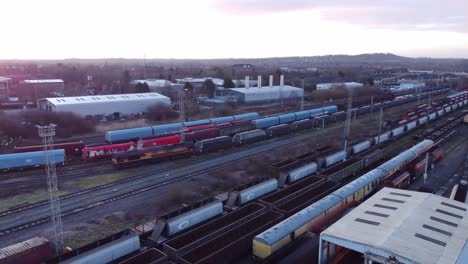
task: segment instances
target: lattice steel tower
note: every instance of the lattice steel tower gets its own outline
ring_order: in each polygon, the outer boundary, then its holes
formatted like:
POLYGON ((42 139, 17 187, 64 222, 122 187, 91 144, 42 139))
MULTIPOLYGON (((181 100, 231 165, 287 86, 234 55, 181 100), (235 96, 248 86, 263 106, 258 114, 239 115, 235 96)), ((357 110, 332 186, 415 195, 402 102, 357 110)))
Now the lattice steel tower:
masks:
POLYGON ((56 125, 52 124, 45 126, 37 126, 39 135, 42 138, 45 155, 46 171, 49 199, 51 210, 51 218, 53 226, 56 250, 57 256, 63 248, 62 226, 60 205, 58 189, 58 185, 55 162, 55 159, 53 151, 53 137, 55 134, 55 129, 56 125))

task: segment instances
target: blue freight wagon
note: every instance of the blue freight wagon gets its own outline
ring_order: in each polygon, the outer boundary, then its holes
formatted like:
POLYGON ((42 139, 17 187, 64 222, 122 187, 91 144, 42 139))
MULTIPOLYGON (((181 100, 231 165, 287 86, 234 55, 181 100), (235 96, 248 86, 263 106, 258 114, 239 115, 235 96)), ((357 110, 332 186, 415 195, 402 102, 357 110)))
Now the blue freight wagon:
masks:
POLYGON ((211 123, 210 120, 206 119, 202 120, 198 120, 185 122, 183 123, 185 127, 197 126, 202 125, 209 124, 211 123))
MULTIPOLYGON (((0 155, 0 170, 5 170, 25 168, 36 167, 40 166, 45 165, 45 151, 36 151, 34 152, 26 152, 22 153, 8 154, 0 155)), ((65 151, 62 149, 55 149, 57 150, 52 150, 53 154, 53 160, 55 164, 63 164, 65 160, 65 151)))
POLYGON ((261 129, 276 125, 280 124, 279 123, 279 118, 276 116, 272 116, 274 117, 269 117, 258 119, 252 121, 252 125, 253 123, 257 129, 261 129))
POLYGON ((235 118, 232 116, 227 116, 225 117, 220 117, 209 119, 211 123, 215 124, 228 122, 233 120, 235 118))
POLYGON ((106 132, 105 136, 105 140, 110 143, 123 142, 134 140, 150 138, 154 137, 153 136, 153 131, 152 127, 142 127, 140 128, 136 128, 120 130, 110 131, 106 132))
POLYGON ((296 120, 296 117, 294 113, 290 113, 288 114, 279 115, 278 117, 279 119, 279 123, 281 124, 285 124, 293 122, 296 120))
POLYGON ((323 109, 325 108, 316 108, 318 109, 313 109, 309 110, 310 114, 310 117, 313 117, 323 115, 323 109))
POLYGON ((323 107, 323 114, 328 114, 337 112, 337 108, 338 109, 336 105, 333 105, 329 106, 323 107))
POLYGON ((301 112, 296 112, 294 113, 296 117, 296 121, 310 118, 310 112, 308 111, 299 111, 301 112))
POLYGON ((235 118, 233 119, 240 120, 245 120, 254 119, 259 117, 259 114, 255 112, 251 112, 253 113, 249 113, 237 115, 232 116, 235 118))
POLYGON ((152 126, 153 132, 153 136, 156 137, 172 134, 176 133, 180 131, 181 131, 182 127, 181 123, 171 123, 173 124, 168 124, 162 125, 152 126))

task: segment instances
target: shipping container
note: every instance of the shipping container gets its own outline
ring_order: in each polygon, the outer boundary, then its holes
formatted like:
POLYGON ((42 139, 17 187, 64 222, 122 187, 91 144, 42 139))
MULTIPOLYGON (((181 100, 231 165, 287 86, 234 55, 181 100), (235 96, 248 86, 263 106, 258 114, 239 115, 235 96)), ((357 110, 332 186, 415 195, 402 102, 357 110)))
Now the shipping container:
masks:
POLYGON ((250 113, 242 114, 238 115, 234 115, 233 118, 237 120, 250 120, 258 118, 260 115, 258 113, 254 112, 250 113))
POLYGON ((281 124, 285 124, 290 123, 296 120, 296 117, 294 113, 290 113, 288 114, 279 115, 278 117, 279 119, 279 123, 281 124))
POLYGON ((261 129, 266 128, 272 126, 278 125, 279 123, 279 118, 276 116, 272 116, 274 117, 269 117, 253 120, 252 122, 255 126, 257 129, 261 129))
POLYGON ((296 117, 296 121, 305 119, 309 119, 310 117, 310 112, 308 111, 299 111, 301 112, 296 112, 294 113, 296 117))
MULTIPOLYGON (((0 155, 0 170, 10 170, 28 168, 37 167, 45 165, 46 155, 44 151, 37 151, 33 152, 29 152, 10 154, 6 154, 0 155)), ((53 163, 58 164, 64 164, 65 160, 65 153, 63 149, 57 149, 53 150, 49 150, 52 152, 52 157, 53 163)))
POLYGON ((182 129, 182 124, 180 123, 171 123, 173 124, 169 124, 153 126, 152 128, 154 132, 154 136, 157 137, 163 136, 166 135, 170 135, 181 131, 182 129))
POLYGON ((355 155, 364 151, 370 148, 371 146, 371 142, 370 140, 366 140, 364 141, 352 146, 352 154, 355 155))
POLYGON ((211 123, 217 124, 220 123, 224 123, 234 120, 234 117, 232 116, 228 116, 224 117, 220 117, 209 119, 211 123))
POLYGON ((346 159, 347 156, 345 151, 343 150, 344 151, 339 151, 330 155, 326 156, 324 159, 324 167, 329 167, 340 162, 341 162, 346 159))
MULTIPOLYGON (((53 149, 64 149, 65 151, 65 155, 70 156, 77 156, 81 155, 83 150, 85 146, 84 146, 83 142, 79 141, 78 142, 74 142, 58 143, 53 144, 53 149)), ((14 147, 14 153, 22 153, 26 152, 43 151, 45 146, 41 145, 33 145, 35 146, 30 146, 14 147)))
POLYGON ((171 135, 173 136, 168 136, 164 137, 142 140, 142 144, 143 148, 167 145, 176 144, 180 143, 180 136, 178 135, 171 135))
POLYGON ((409 131, 415 129, 417 125, 417 123, 418 122, 414 121, 409 123, 406 125, 406 130, 409 131))
POLYGON ((119 152, 132 151, 136 149, 137 148, 137 144, 133 142, 126 142, 128 143, 114 144, 104 145, 100 146, 86 147, 83 149, 82 158, 84 160, 91 160, 105 158, 109 158, 115 153, 119 152))
POLYGON ((305 165, 298 168, 292 170, 288 172, 288 183, 292 183, 297 181, 305 177, 315 173, 317 170, 317 165, 315 162, 311 162, 311 163, 305 165))
POLYGON ((120 130, 110 131, 106 132, 105 136, 105 140, 110 143, 115 143, 128 141, 133 140, 145 139, 153 137, 153 131, 152 127, 142 127, 140 128, 136 128, 120 130))
POLYGON ((202 119, 204 120, 197 120, 185 122, 183 124, 184 127, 198 126, 201 125, 209 124, 211 123, 210 120, 206 119, 202 119))
POLYGON ((398 137, 399 136, 403 134, 405 129, 405 126, 400 126, 402 127, 398 127, 392 130, 391 132, 392 138, 398 137))
POLYGON ((52 244, 45 237, 39 236, 16 244, 5 247, 0 249, 0 264, 21 264, 25 263, 30 264, 39 264, 44 262, 54 256, 53 255, 52 244))

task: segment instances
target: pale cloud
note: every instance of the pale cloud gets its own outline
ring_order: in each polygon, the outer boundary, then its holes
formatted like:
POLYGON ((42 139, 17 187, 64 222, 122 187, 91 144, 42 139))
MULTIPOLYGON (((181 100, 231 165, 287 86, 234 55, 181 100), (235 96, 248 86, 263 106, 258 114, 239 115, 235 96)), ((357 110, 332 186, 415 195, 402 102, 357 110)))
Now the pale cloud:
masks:
POLYGON ((464 0, 447 0, 443 1, 435 0, 324 0, 291 0, 287 1, 275 0, 218 0, 213 3, 213 8, 222 12, 240 15, 252 15, 270 13, 274 13, 293 12, 299 10, 316 10, 324 19, 353 24, 373 28, 383 28, 403 30, 434 30, 464 32, 468 32, 468 1, 464 0))
POLYGON ((466 23, 465 1, 448 0, 443 3, 449 7, 442 8, 438 1, 394 0, 394 6, 388 4, 391 0, 365 1, 347 1, 331 0, 327 1, 275 0, 238 1, 216 0, 14 0, 2 0, 2 14, 0 18, 2 37, 0 44, 0 59, 20 59, 95 58, 123 57, 129 58, 226 58, 296 56, 304 56, 334 54, 355 54, 377 52, 389 52, 409 56, 468 57, 468 35, 466 23), (403 8, 402 2, 412 2, 403 8), (428 8, 421 10, 420 5, 428 8))

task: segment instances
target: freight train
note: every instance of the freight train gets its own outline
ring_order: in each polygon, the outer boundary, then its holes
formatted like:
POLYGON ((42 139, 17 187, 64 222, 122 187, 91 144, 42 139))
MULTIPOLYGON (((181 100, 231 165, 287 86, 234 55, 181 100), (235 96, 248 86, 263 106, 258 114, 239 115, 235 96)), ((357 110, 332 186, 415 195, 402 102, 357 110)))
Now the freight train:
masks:
MULTIPOLYGON (((3 171, 16 170, 20 170, 40 167, 45 165, 46 159, 46 155, 45 151, 35 151, 33 152, 29 152, 9 154, 0 155, 0 170, 3 171)), ((54 150, 51 150, 52 154, 52 159, 55 164, 59 165, 63 165, 65 162, 65 151, 62 149, 58 149, 54 150)))
MULTIPOLYGON (((131 151, 114 154, 112 161, 114 166, 118 168, 126 167, 145 161, 155 161, 166 160, 171 158, 182 157, 227 149, 264 140, 272 137, 284 135, 308 128, 320 126, 320 124, 334 122, 345 119, 346 115, 344 112, 337 112, 336 106, 327 106, 327 107, 305 111, 251 120, 251 123, 256 129, 235 134, 232 138, 225 136, 204 139, 198 138, 197 142, 189 146, 177 144, 169 146, 164 146, 142 149, 137 152, 131 151)), ((390 130, 375 136, 370 139, 360 143, 359 147, 355 146, 351 148, 354 151, 364 151, 366 146, 377 145, 401 136, 405 133, 413 130, 422 125, 455 109, 468 103, 468 99, 464 98, 464 94, 459 97, 453 97, 451 103, 432 110, 434 112, 429 112, 431 108, 424 105, 418 108, 425 110, 422 114, 409 117, 409 119, 400 121, 398 126, 390 130)), ((343 151, 338 155, 326 158, 323 163, 326 168, 346 159, 349 154, 343 151)), ((352 110, 357 114, 361 114, 370 111, 370 107, 364 107, 352 110)), ((393 102, 385 102, 376 107, 383 107, 402 103, 394 100, 393 102)))
POLYGON ((253 253, 256 258, 263 260, 269 257, 312 228, 314 224, 339 211, 353 201, 361 201, 371 194, 385 179, 389 177, 412 161, 424 154, 433 146, 434 142, 430 140, 425 140, 405 151, 355 180, 337 190, 281 222, 261 233, 256 236, 253 241, 253 253))
POLYGON ((105 136, 105 140, 109 143, 127 142, 127 141, 160 137, 168 135, 172 135, 178 133, 183 130, 189 132, 196 130, 214 127, 219 124, 227 123, 240 120, 251 120, 259 117, 258 113, 253 112, 245 114, 231 116, 200 120, 186 122, 161 125, 137 128, 111 131, 106 132, 105 136))
MULTIPOLYGON (((304 111, 294 113, 280 115, 262 119, 262 124, 280 122, 278 126, 267 128, 266 133, 266 137, 272 137, 285 134, 288 130, 291 132, 319 127, 332 122, 345 120, 347 114, 342 111, 327 115, 322 115, 311 118, 301 120, 301 117, 306 117, 310 112, 304 111), (296 120, 290 123, 288 127, 280 125, 290 121, 294 115, 296 120)), ((249 113, 247 114, 215 118, 206 120, 186 122, 189 127, 185 127, 184 131, 189 133, 209 128, 218 128, 220 137, 226 136, 231 137, 239 133, 250 131, 257 128, 251 120, 259 117, 258 113, 249 113)), ((131 141, 122 143, 97 146, 91 146, 83 147, 81 142, 73 142, 56 144, 55 149, 64 148, 68 158, 82 153, 82 160, 87 161, 105 158, 111 158, 113 153, 131 151, 137 149, 138 143, 131 141)), ((156 146, 161 146, 180 143, 180 138, 175 135, 170 135, 175 129, 181 126, 175 124, 157 126, 150 127, 151 133, 149 133, 148 127, 140 129, 132 130, 128 134, 120 130, 114 133, 123 137, 145 138, 145 132, 148 136, 151 134, 151 138, 142 140, 141 148, 146 148, 156 146), (141 134, 138 131, 146 131, 141 134)), ((216 140, 199 142, 194 143, 197 147, 195 153, 202 153, 225 149, 228 143, 226 138, 217 138, 216 140), (218 143, 222 145, 217 146, 218 143)), ((395 106, 404 104, 415 100, 416 96, 406 96, 397 98, 393 101, 389 101, 374 104, 375 109, 395 106)), ((371 109, 370 105, 352 109, 352 114, 355 115, 369 112, 371 109)), ((449 100, 458 100, 464 96, 467 98, 468 93, 464 92, 450 96, 449 100)), ((23 151, 37 149, 38 145, 28 147, 18 147, 18 152, 23 151)), ((416 128, 415 123, 410 122, 415 120, 407 120, 403 122, 409 122, 408 129, 416 128)), ((447 91, 433 91, 431 94, 436 95, 447 91)), ((421 96, 423 98, 429 96, 429 93, 421 96)), ((444 110, 439 110, 439 114, 444 110)), ((323 113, 329 112, 325 110, 323 113)))

